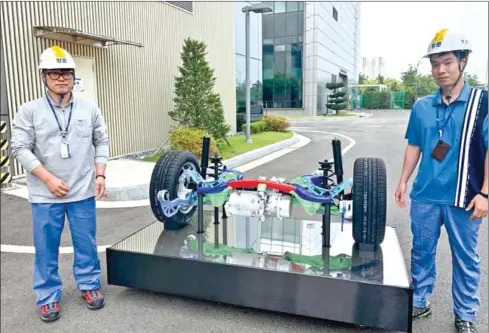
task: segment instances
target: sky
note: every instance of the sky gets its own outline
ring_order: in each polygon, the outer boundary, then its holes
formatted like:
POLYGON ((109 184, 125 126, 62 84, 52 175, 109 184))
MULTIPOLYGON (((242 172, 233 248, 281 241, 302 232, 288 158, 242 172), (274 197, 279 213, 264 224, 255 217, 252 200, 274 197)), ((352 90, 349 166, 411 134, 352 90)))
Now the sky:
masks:
MULTIPOLYGON (((489 6, 487 2, 393 2, 361 2, 360 32, 360 57, 372 57, 379 56, 384 58, 385 64, 386 77, 400 78, 401 72, 408 69, 409 63, 415 66, 425 53, 431 40, 438 31, 445 28, 454 30, 464 35, 471 43, 473 49, 465 72, 478 75, 480 81, 487 82, 488 56, 488 14, 489 6)), ((422 73, 430 74, 429 60, 423 59, 419 67, 422 73)))

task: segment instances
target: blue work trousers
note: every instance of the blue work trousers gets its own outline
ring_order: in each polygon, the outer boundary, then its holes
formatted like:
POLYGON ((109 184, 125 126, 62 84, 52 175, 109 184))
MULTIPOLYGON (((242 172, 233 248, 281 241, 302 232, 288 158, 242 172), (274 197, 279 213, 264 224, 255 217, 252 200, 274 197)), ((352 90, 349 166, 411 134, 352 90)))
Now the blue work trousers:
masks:
POLYGON ((33 287, 36 297, 36 305, 39 306, 61 300, 62 292, 62 282, 58 270, 59 247, 66 216, 69 222, 74 252, 73 274, 79 290, 90 290, 100 288, 101 267, 97 251, 96 236, 96 210, 95 197, 75 202, 53 204, 49 203, 32 203, 33 229, 33 235, 35 250, 35 257, 33 287))
POLYGON ((413 200, 411 206, 411 226, 413 237, 413 245, 411 253, 411 274, 414 291, 414 306, 423 307, 428 305, 428 298, 432 295, 436 279, 435 256, 442 225, 444 225, 448 235, 452 257, 452 286, 453 308, 454 314, 463 320, 474 322, 480 305, 479 292, 479 286, 481 269, 480 264, 480 257, 477 251, 478 235, 482 219, 469 220, 473 212, 447 205, 427 204, 413 200))

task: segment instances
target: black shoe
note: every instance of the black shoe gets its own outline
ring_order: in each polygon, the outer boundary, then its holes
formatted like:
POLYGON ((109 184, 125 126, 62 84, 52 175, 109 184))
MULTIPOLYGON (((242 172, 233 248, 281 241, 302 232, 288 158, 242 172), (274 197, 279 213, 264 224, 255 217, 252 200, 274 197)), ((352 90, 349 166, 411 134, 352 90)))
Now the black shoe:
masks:
POLYGON ((457 330, 458 333, 477 333, 477 331, 474 323, 466 321, 461 320, 460 318, 456 318, 455 321, 455 326, 457 330))
POLYGON ((59 306, 59 302, 54 302, 49 304, 43 305, 39 308, 40 312, 41 319, 46 322, 52 322, 58 320, 60 316, 59 306))
POLYGON ((97 289, 88 291, 82 291, 82 297, 85 301, 88 308, 92 310, 96 310, 101 308, 104 307, 104 298, 100 291, 97 289))
POLYGON ((413 311, 412 318, 414 319, 418 318, 427 317, 431 315, 432 313, 431 309, 428 305, 428 307, 413 307, 413 311))

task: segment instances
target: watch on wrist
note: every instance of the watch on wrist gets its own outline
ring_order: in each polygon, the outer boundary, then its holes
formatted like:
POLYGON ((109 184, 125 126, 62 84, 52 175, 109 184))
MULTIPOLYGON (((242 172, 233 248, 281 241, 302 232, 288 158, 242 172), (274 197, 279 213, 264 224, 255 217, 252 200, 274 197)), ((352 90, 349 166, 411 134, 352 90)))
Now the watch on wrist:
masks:
POLYGON ((101 178, 105 179, 107 178, 103 175, 98 175, 94 178, 97 179, 99 177, 103 177, 101 178))
POLYGON ((488 198, 488 194, 481 191, 478 193, 485 198, 487 199, 488 198))

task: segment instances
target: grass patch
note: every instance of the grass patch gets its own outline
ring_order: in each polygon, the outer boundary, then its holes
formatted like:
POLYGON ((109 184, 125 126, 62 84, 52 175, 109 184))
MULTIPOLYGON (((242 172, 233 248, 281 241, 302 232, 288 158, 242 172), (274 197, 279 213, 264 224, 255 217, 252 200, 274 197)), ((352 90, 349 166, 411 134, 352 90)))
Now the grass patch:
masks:
POLYGON ((253 143, 249 144, 245 142, 245 135, 239 135, 228 138, 230 145, 224 142, 218 146, 220 155, 224 159, 228 159, 241 154, 264 147, 290 138, 293 136, 293 133, 289 131, 285 132, 263 132, 250 135, 253 143))
MULTIPOLYGON (((218 146, 220 156, 224 159, 228 159, 241 154, 257 149, 291 138, 294 134, 289 131, 285 132, 263 132, 251 135, 252 141, 251 145, 245 142, 245 135, 239 135, 227 138, 230 144, 229 146, 225 141, 218 146)), ((157 162, 160 156, 165 153, 160 153, 143 158, 143 161, 153 162, 157 162)))

